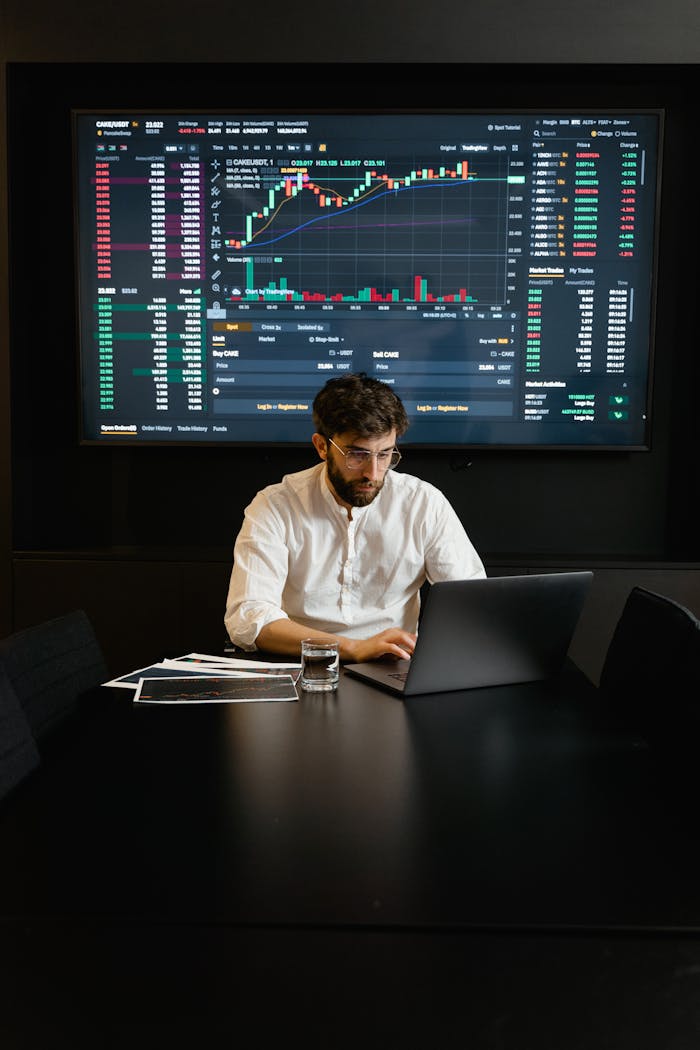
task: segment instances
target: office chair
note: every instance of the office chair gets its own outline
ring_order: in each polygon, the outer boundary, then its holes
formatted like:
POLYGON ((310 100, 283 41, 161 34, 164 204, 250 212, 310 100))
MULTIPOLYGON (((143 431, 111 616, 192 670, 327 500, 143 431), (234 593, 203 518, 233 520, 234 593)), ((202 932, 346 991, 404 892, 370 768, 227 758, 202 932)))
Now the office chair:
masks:
POLYGON ((615 718, 627 727, 640 732, 652 743, 684 742, 683 737, 700 728, 700 622, 690 610, 669 598, 638 586, 629 593, 607 650, 600 676, 600 691, 615 718))
POLYGON ((74 712, 82 695, 108 678, 104 657, 88 616, 83 610, 77 610, 15 633, 0 641, 0 664, 4 665, 11 686, 18 699, 39 748, 68 715, 74 712))
POLYGON ((40 756, 27 719, 6 672, 0 663, 0 800, 5 797, 39 765, 40 756))

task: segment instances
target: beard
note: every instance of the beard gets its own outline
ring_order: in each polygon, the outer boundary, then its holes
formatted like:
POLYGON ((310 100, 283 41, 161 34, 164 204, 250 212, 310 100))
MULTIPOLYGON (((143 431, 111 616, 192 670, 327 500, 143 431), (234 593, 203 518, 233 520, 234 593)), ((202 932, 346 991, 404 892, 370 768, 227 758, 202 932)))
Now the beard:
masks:
POLYGON ((353 480, 346 480, 336 467, 331 458, 327 457, 326 462, 328 477, 338 497, 343 501, 351 506, 362 507, 369 505, 376 497, 383 487, 384 479, 372 482, 361 476, 353 480), (371 485, 371 490, 365 487, 371 485))

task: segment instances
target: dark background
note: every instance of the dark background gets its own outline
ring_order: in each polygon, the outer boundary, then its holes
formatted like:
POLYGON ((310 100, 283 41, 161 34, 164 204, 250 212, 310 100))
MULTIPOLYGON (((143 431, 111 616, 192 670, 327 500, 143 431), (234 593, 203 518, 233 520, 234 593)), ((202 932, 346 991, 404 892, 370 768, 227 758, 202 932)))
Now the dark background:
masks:
POLYGON ((8 211, 6 339, 1 350, 10 378, 4 457, 3 514, 7 542, 3 612, 6 632, 81 605, 93 619, 115 673, 181 650, 221 648, 223 609, 233 542, 245 507, 259 487, 316 461, 312 448, 189 447, 103 448, 79 446, 70 122, 71 107, 217 107, 294 105, 373 106, 384 100, 407 106, 548 106, 663 107, 665 114, 651 452, 600 452, 410 450, 402 466, 439 486, 452 502, 491 572, 532 571, 582 566, 596 569, 593 603, 582 624, 577 653, 593 679, 628 587, 640 582, 672 594, 700 613, 700 538, 693 516, 697 480, 699 356, 696 347, 696 216, 688 174, 697 168, 697 107, 692 98, 699 68, 693 63, 616 62, 332 61, 295 62, 149 61, 147 40, 139 61, 52 61, 50 40, 43 60, 8 60, 5 66, 8 211))

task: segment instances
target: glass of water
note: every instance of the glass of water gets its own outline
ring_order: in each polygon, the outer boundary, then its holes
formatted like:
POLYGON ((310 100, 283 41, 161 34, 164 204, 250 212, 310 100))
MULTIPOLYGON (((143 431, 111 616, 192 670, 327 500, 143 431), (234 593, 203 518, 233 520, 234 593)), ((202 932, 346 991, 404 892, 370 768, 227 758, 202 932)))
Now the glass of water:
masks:
POLYGON ((339 643, 334 641, 325 641, 321 639, 308 638, 301 641, 301 674, 300 683, 303 690, 315 692, 331 691, 336 689, 339 679, 339 643))

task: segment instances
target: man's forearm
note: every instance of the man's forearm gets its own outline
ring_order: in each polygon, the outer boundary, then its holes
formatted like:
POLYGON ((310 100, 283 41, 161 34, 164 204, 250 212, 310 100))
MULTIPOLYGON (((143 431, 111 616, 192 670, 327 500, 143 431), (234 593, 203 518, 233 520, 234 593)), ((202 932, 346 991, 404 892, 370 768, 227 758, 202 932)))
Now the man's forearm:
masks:
POLYGON ((311 637, 339 642, 340 661, 358 661, 375 659, 384 656, 392 656, 398 658, 407 658, 411 656, 415 645, 416 635, 398 628, 390 628, 364 639, 352 639, 347 637, 309 628, 288 619, 280 619, 266 624, 257 635, 256 644, 259 649, 290 656, 300 659, 300 645, 302 638, 311 637))
POLYGON ((303 638, 311 637, 340 642, 340 659, 351 659, 351 640, 319 630, 307 627, 289 619, 284 618, 267 623, 259 633, 256 640, 256 644, 259 649, 280 654, 300 658, 300 644, 303 638))

